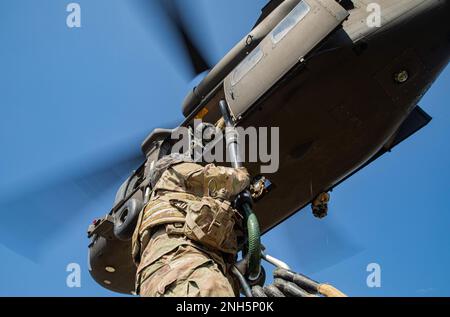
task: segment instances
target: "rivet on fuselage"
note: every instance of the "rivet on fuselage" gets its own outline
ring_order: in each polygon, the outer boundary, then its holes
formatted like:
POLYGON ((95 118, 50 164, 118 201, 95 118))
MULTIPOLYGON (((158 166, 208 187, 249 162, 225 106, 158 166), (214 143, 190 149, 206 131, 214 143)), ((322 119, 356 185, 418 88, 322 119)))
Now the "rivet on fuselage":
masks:
POLYGON ((404 70, 399 72, 394 75, 394 78, 396 82, 402 84, 406 82, 409 78, 409 74, 408 71, 404 70))

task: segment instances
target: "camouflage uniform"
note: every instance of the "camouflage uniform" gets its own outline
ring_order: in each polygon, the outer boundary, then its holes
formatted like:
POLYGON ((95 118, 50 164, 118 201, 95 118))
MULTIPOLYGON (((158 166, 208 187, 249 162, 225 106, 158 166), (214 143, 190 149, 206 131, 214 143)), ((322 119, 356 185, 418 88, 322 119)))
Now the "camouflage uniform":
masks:
POLYGON ((246 170, 221 167, 210 164, 205 167, 173 156, 169 156, 157 162, 150 177, 153 189, 153 193, 149 202, 141 214, 133 238, 133 256, 138 267, 137 274, 137 292, 142 296, 172 296, 181 297, 202 296, 222 297, 238 295, 238 289, 229 271, 229 264, 234 262, 238 248, 237 241, 242 219, 229 202, 249 185, 249 176, 246 170))

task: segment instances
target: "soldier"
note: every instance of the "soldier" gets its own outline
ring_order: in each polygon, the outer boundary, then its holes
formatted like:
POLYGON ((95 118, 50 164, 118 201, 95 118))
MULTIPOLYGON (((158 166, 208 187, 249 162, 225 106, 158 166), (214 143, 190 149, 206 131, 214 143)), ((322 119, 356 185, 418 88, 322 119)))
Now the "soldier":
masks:
POLYGON ((160 159, 150 171, 150 180, 153 190, 149 202, 141 213, 133 238, 133 257, 137 265, 136 291, 142 296, 209 297, 227 297, 238 296, 239 288, 230 271, 230 265, 235 261, 238 248, 238 237, 242 229, 242 217, 231 207, 231 201, 250 184, 249 175, 245 168, 236 169, 217 166, 211 164, 204 167, 193 162, 190 158, 177 154, 171 154, 160 159))

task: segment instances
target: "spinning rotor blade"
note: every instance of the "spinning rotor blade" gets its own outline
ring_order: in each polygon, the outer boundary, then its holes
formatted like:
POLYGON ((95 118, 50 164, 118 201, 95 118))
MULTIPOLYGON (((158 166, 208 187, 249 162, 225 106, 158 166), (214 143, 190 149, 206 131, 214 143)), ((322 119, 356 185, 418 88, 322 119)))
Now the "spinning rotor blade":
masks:
POLYGON ((179 10, 174 0, 157 0, 158 4, 162 7, 167 16, 179 34, 184 43, 186 49, 196 74, 199 74, 210 69, 210 65, 206 61, 203 54, 200 51, 189 34, 183 23, 179 10))
MULTIPOLYGON (((31 180, 22 186, 22 190, 16 190, 17 195, 0 198, 0 210, 2 214, 2 221, 0 221, 0 242, 11 250, 37 262, 47 242, 64 229, 70 228, 71 220, 81 216, 86 218, 86 231, 92 217, 100 217, 109 212, 112 207, 116 191, 132 172, 145 162, 145 158, 140 149, 139 145, 146 135, 141 135, 125 145, 117 147, 105 153, 88 158, 74 166, 68 166, 58 173, 52 170, 52 175, 59 175, 53 179, 45 179, 31 180), (111 197, 105 202, 104 194, 112 192, 111 197), (91 211, 87 208, 97 208, 91 211)), ((80 232, 80 239, 84 239, 83 232, 80 232)), ((173 128, 177 125, 169 125, 173 128)))
POLYGON ((286 237, 291 243, 291 247, 295 252, 297 259, 294 263, 299 263, 300 267, 293 268, 308 274, 315 273, 324 270, 358 254, 365 249, 352 238, 351 233, 347 232, 344 228, 340 226, 332 219, 319 220, 313 217, 308 210, 303 210, 296 216, 296 222, 288 221, 284 224, 285 228, 286 237))
POLYGON ((290 265, 292 270, 300 272, 304 274, 312 274, 320 272, 352 257, 364 251, 364 247, 355 241, 349 232, 344 228, 336 223, 333 219, 319 220, 313 217, 308 210, 303 210, 298 212, 295 216, 285 222, 281 223, 274 231, 270 231, 262 237, 262 242, 268 242, 265 245, 267 254, 274 256, 290 265))
MULTIPOLYGON (((71 220, 81 216, 89 214, 88 206, 97 201, 105 193, 112 190, 114 185, 118 187, 131 172, 133 168, 137 168, 144 161, 143 155, 138 152, 130 153, 110 153, 116 157, 108 161, 104 162, 99 161, 81 168, 67 168, 75 171, 68 175, 48 181, 44 181, 33 188, 28 189, 27 186, 23 186, 23 191, 0 202, 0 208, 3 218, 0 224, 0 243, 12 250, 34 261, 38 260, 42 247, 56 234, 65 228, 70 227, 71 220)), ((111 205, 104 206, 105 210, 96 210, 94 214, 100 216, 107 213, 111 205)), ((110 197, 112 204, 114 197, 110 197)), ((80 235, 80 239, 85 238, 80 235)))
POLYGON ((193 40, 181 16, 179 7, 177 5, 176 1, 172 0, 158 0, 154 1, 146 0, 134 0, 130 2, 136 6, 139 11, 145 15, 142 17, 150 21, 154 18, 151 13, 155 11, 155 8, 164 13, 166 19, 169 21, 181 43, 184 48, 186 57, 190 61, 193 72, 193 77, 210 69, 211 67, 204 57, 204 55, 193 40))

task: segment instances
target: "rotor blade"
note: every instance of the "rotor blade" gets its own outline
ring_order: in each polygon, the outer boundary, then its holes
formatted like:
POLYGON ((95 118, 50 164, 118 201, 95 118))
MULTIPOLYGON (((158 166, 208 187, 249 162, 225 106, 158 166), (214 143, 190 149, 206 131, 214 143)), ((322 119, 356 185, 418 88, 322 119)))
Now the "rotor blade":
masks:
POLYGON ((203 55, 190 36, 184 24, 180 14, 180 11, 174 0, 158 0, 158 2, 178 32, 183 41, 192 63, 193 68, 197 74, 199 74, 210 69, 210 65, 206 61, 203 55))
POLYGON ((162 12, 172 27, 183 47, 187 58, 190 61, 193 72, 193 77, 211 68, 201 51, 193 40, 184 23, 180 13, 180 10, 175 1, 171 0, 157 0, 153 1, 145 0, 134 0, 129 3, 135 5, 141 14, 144 14, 143 18, 147 19, 149 24, 154 18, 150 13, 155 12, 155 5, 159 12, 162 12))
MULTIPOLYGON (((122 155, 114 154, 117 156, 108 162, 98 162, 85 167, 80 171, 75 172, 67 177, 56 179, 31 189, 24 184, 23 191, 5 200, 0 202, 0 208, 2 215, 2 220, 0 224, 0 242, 10 249, 32 260, 37 261, 42 248, 56 233, 70 225, 71 221, 78 216, 89 211, 84 209, 114 185, 119 186, 121 181, 124 181, 131 171, 143 162, 143 154, 133 152, 122 155)), ((99 216, 109 210, 98 210, 99 216)), ((85 238, 80 235, 80 239, 85 238)))
POLYGON ((298 266, 291 266, 292 270, 307 274, 316 273, 341 262, 362 252, 365 248, 352 239, 351 234, 341 227, 329 215, 329 219, 319 220, 313 217, 310 212, 304 210, 285 222, 272 231, 267 233, 267 238, 263 237, 263 243, 266 239, 272 243, 266 245, 268 254, 277 255, 289 264, 298 263, 298 266), (270 249, 270 245, 276 245, 277 248, 270 249))
MULTIPOLYGON (((115 192, 119 187, 145 160, 144 156, 141 152, 139 144, 144 137, 140 136, 125 145, 114 148, 98 157, 87 158, 75 166, 67 166, 63 171, 52 171, 51 175, 60 175, 50 180, 43 177, 33 185, 31 180, 25 184, 14 194, 0 200, 0 211, 2 218, 0 222, 0 242, 11 250, 24 256, 33 261, 38 260, 46 244, 58 233, 68 228, 81 217, 86 218, 86 231, 92 217, 101 216, 109 212, 114 200, 115 192), (106 204, 102 198, 106 194, 111 195, 106 204), (100 210, 86 210, 93 207, 100 210)), ((85 239, 84 232, 80 232, 80 239, 85 239)))

